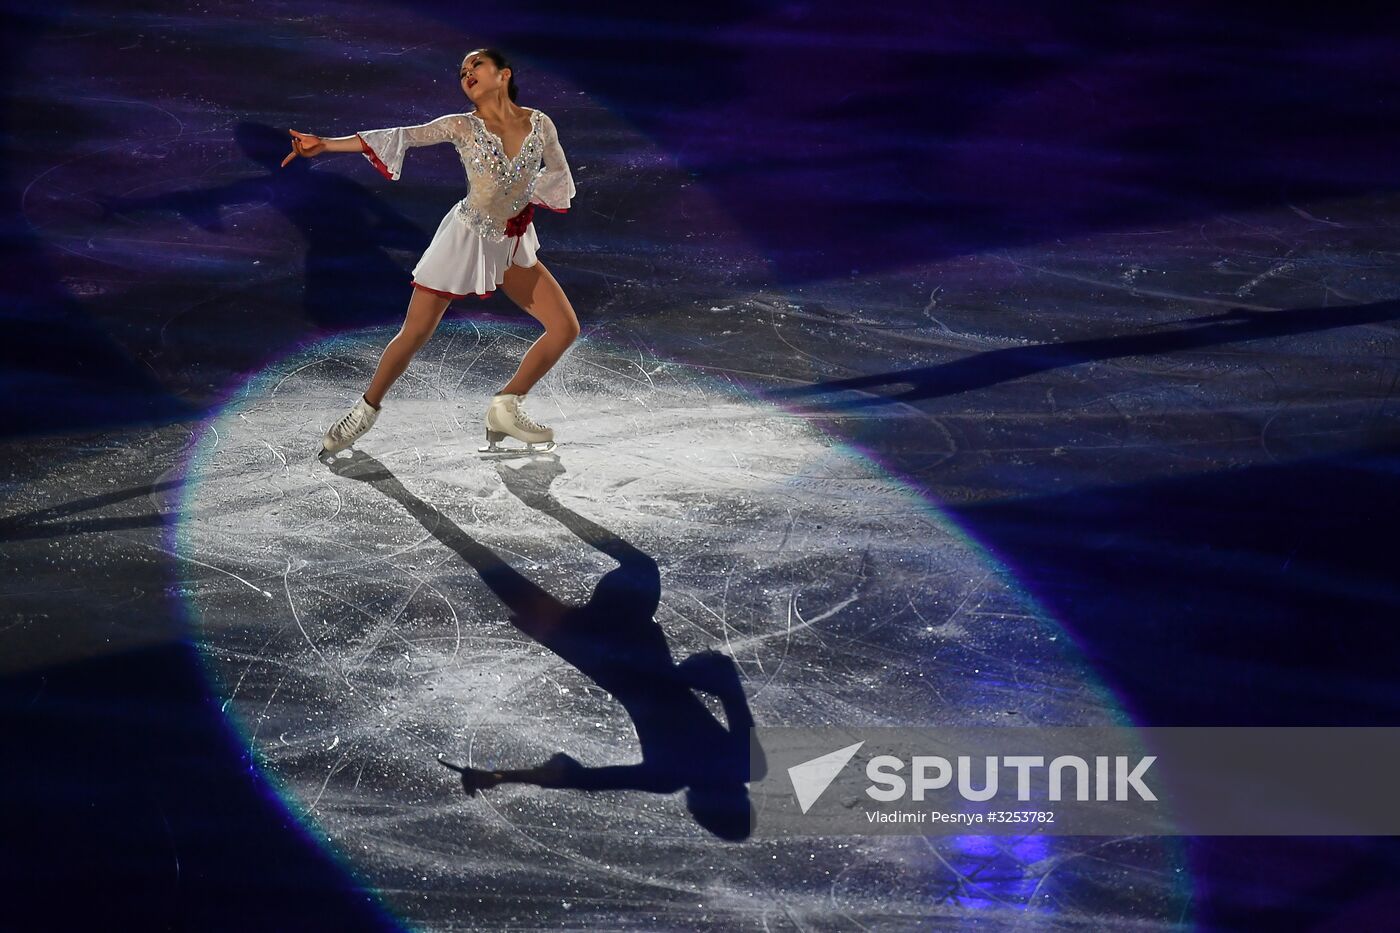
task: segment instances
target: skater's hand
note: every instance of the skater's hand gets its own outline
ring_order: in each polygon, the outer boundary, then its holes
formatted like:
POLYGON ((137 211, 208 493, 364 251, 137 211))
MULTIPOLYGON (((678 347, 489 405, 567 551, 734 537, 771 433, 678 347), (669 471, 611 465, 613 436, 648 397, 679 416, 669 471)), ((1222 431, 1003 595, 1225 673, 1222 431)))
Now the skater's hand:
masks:
POLYGON ((289 129, 288 131, 291 136, 292 152, 281 162, 281 168, 285 166, 298 156, 311 157, 318 155, 325 151, 327 147, 325 142, 320 137, 310 134, 305 134, 289 129))

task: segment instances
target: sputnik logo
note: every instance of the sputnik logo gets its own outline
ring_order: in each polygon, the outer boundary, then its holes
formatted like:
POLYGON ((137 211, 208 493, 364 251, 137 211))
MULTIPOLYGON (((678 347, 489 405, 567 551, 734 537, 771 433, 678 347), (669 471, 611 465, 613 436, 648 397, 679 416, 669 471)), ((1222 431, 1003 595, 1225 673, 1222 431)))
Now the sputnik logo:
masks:
POLYGON ((865 742, 862 741, 849 746, 801 763, 788 768, 788 773, 802 811, 804 815, 820 797, 845 766, 865 742))

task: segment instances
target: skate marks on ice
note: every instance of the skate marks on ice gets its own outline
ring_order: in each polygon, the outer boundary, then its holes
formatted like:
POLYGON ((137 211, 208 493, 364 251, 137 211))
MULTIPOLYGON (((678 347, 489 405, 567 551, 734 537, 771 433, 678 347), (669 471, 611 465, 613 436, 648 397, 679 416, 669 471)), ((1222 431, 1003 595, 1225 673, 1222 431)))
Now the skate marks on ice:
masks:
POLYGON ((190 608, 215 687, 255 755, 315 836, 334 846, 405 919, 435 927, 510 921, 541 925, 613 923, 625 912, 658 927, 793 927, 818 921, 900 926, 968 912, 1016 926, 1025 910, 1156 924, 1181 914, 1177 850, 1158 840, 838 838, 747 840, 747 724, 1111 723, 1115 713, 1059 632, 983 555, 905 486, 815 428, 693 368, 582 340, 529 398, 530 413, 556 429, 555 453, 491 461, 477 456, 486 401, 512 370, 532 332, 449 322, 390 396, 374 429, 327 465, 301 456, 359 392, 388 333, 370 332, 311 348, 254 381, 222 411, 191 460, 180 539, 190 608))

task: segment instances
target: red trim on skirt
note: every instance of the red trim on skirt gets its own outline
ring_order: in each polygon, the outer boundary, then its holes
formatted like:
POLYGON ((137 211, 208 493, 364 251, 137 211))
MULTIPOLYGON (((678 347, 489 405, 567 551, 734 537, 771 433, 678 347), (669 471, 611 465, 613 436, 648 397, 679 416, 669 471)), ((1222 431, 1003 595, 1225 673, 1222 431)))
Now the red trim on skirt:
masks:
POLYGON ((453 299, 468 297, 468 295, 474 295, 481 299, 485 299, 496 290, 492 288, 485 293, 478 293, 458 294, 431 288, 414 281, 411 286, 446 298, 453 299))

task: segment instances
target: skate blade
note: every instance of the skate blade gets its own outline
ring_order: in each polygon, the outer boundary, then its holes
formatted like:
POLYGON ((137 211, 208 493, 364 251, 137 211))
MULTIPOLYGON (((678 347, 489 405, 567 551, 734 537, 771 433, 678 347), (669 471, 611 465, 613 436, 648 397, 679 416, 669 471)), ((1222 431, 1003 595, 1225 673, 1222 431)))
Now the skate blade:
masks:
POLYGON ((555 442, 550 441, 522 446, 504 446, 497 442, 491 442, 477 449, 478 454, 486 456, 521 456, 553 452, 557 446, 555 442))

